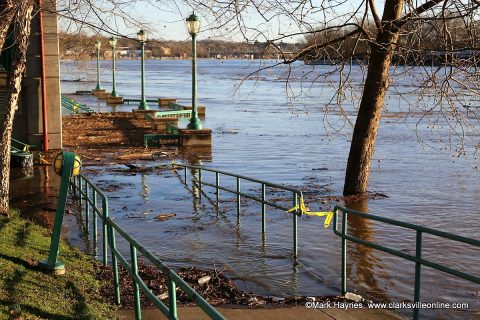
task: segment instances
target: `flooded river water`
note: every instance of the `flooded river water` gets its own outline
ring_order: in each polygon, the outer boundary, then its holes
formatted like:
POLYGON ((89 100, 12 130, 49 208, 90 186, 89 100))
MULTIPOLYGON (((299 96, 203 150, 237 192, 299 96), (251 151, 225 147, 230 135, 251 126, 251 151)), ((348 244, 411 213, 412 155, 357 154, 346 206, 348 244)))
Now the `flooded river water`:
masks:
MULTIPOLYGON (((222 192, 220 209, 216 210, 208 198, 214 199, 214 189, 205 189, 206 194, 201 201, 193 197, 191 183, 187 189, 181 182, 182 178, 169 170, 135 175, 116 172, 121 166, 111 165, 86 174, 100 187, 108 190, 113 217, 131 234, 173 267, 190 266, 223 269, 242 289, 264 295, 282 296, 301 295, 336 295, 340 293, 340 274, 341 242, 331 229, 323 229, 323 217, 302 217, 299 222, 299 264, 295 265, 291 257, 292 237, 292 222, 289 213, 268 209, 266 242, 262 243, 260 209, 253 204, 245 203, 241 216, 241 223, 237 226, 235 197, 222 192), (155 216, 163 213, 176 213, 175 217, 166 221, 156 221, 155 216)), ((325 106, 330 104, 334 87, 321 81, 310 82, 331 66, 298 66, 286 81, 286 66, 268 70, 245 82, 239 87, 242 77, 260 67, 258 61, 200 60, 199 65, 199 100, 208 110, 202 126, 213 129, 213 146, 211 152, 189 157, 185 161, 299 188, 305 191, 311 209, 331 209, 338 202, 323 197, 341 195, 352 130, 342 113, 332 107, 325 118, 325 106), (285 93, 286 85, 297 98, 292 102, 285 93)), ((387 196, 352 205, 360 210, 473 238, 480 239, 480 197, 479 160, 471 155, 458 158, 431 139, 448 139, 448 131, 419 122, 421 116, 415 112, 403 118, 406 101, 416 102, 415 79, 406 77, 397 82, 397 90, 389 92, 373 158, 369 191, 387 196), (417 133, 428 140, 436 149, 418 141, 417 133)), ((348 244, 348 289, 373 299, 398 302, 413 300, 414 263, 355 244, 348 244)), ((421 300, 427 302, 468 302, 471 308, 459 310, 424 310, 421 315, 440 319, 480 317, 480 286, 424 267, 422 271, 421 300)), ((173 96, 189 104, 190 90, 190 61, 147 61, 147 97, 173 96)), ((425 237, 423 255, 435 261, 480 276, 480 250, 467 246, 433 237, 425 237)), ((352 218, 348 226, 353 235, 410 253, 415 253, 415 234, 410 230, 352 218)), ((78 63, 62 62, 62 91, 69 94, 77 90, 89 90, 95 87, 95 65, 94 61, 78 63)), ((121 60, 118 64, 117 91, 125 97, 139 97, 139 61, 121 60)), ((129 111, 137 106, 110 107, 89 96, 75 96, 77 100, 87 104, 97 111, 129 111)), ((111 89, 110 62, 102 61, 102 82, 105 88, 111 89)), ((361 77, 360 70, 353 68, 352 93, 359 94, 361 77)), ((345 114, 354 122, 355 110, 351 103, 343 103, 345 114)))

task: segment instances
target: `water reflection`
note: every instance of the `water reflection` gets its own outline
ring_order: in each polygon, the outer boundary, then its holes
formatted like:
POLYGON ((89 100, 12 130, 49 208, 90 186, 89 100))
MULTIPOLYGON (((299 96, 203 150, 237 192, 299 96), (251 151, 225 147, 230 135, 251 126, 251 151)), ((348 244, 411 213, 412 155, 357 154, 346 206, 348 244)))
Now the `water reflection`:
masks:
MULTIPOLYGON (((384 268, 381 260, 378 255, 379 251, 368 246, 356 243, 348 242, 347 274, 347 278, 357 285, 363 288, 370 288, 369 291, 375 292, 376 297, 383 299, 383 301, 387 301, 388 297, 379 283, 378 276, 384 268)), ((375 242, 375 230, 372 226, 372 220, 353 215, 348 215, 347 224, 347 229, 349 234, 357 238, 368 241, 375 242)), ((363 212, 368 213, 368 200, 366 196, 359 199, 345 201, 345 206, 350 209, 363 212)))
POLYGON ((144 200, 146 204, 147 203, 150 201, 150 192, 149 187, 147 183, 146 176, 143 172, 141 175, 141 181, 142 189, 140 195, 144 200))

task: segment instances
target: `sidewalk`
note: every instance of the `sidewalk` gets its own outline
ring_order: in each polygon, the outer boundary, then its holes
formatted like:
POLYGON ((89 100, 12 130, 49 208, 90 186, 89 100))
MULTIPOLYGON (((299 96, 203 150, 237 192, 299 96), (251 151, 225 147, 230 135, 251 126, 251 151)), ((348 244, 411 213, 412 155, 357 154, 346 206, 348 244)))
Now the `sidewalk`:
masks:
MULTIPOLYGON (((302 306, 271 308, 259 308, 237 307, 238 306, 228 307, 217 307, 217 309, 226 319, 241 320, 330 320, 336 319, 341 320, 389 320, 387 319, 399 320, 404 318, 393 313, 387 310, 379 309, 352 309, 348 310, 338 309, 308 309, 302 306)), ((178 318, 182 320, 206 320, 210 318, 198 307, 180 307, 178 310, 178 318)), ((142 319, 147 320, 168 319, 155 309, 142 310, 142 319)), ((130 320, 135 318, 133 309, 119 312, 119 320, 130 320)))

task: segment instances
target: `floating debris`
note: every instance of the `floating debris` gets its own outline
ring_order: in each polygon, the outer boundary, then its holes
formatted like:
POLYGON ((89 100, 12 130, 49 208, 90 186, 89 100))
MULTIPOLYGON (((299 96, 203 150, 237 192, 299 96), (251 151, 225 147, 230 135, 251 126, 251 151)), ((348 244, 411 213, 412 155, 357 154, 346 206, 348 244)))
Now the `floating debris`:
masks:
POLYGON ((177 215, 173 213, 169 213, 167 214, 160 214, 155 217, 156 220, 160 221, 164 221, 169 219, 177 215))

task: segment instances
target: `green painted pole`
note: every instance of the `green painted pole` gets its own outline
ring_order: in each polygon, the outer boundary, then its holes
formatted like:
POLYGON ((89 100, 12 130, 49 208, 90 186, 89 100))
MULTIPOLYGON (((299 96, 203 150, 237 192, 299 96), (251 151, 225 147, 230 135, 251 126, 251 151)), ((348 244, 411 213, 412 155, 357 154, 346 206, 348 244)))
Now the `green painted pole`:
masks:
POLYGON ((266 189, 265 184, 262 183, 262 234, 263 238, 265 237, 266 229, 266 207, 265 203, 266 197, 266 189))
MULTIPOLYGON (((422 231, 418 230, 416 232, 416 257, 417 261, 415 263, 415 276, 414 299, 414 303, 416 303, 420 301, 420 296, 421 274, 421 263, 418 261, 421 259, 422 255, 422 231)), ((419 313, 420 309, 416 306, 414 309, 414 320, 420 319, 419 318, 419 313)))
POLYGON ((117 258, 116 253, 116 248, 115 231, 113 227, 109 223, 108 225, 109 237, 111 252, 111 256, 113 269, 114 279, 115 301, 117 305, 121 305, 120 294, 119 273, 117 258))
POLYGON ((169 277, 168 280, 168 284, 169 304, 169 311, 170 319, 177 319, 177 305, 176 290, 176 286, 174 281, 169 277))
POLYGON ((347 267, 346 265, 347 253, 347 241, 345 237, 347 230, 347 212, 343 212, 342 225, 342 255, 341 276, 341 280, 342 296, 344 296, 347 292, 347 275, 346 271, 347 267))
POLYGON ((96 63, 97 71, 97 84, 95 90, 102 90, 102 87, 100 81, 100 61, 99 63, 100 57, 100 49, 98 48, 96 49, 97 57, 97 65, 96 63))
POLYGON ((218 210, 219 202, 219 198, 220 192, 219 187, 220 181, 220 177, 218 172, 216 172, 216 205, 218 210))
POLYGON ((240 194, 241 186, 240 178, 238 176, 236 179, 236 183, 237 201, 237 225, 240 221, 241 203, 241 198, 240 194))
POLYGON ((103 236, 103 264, 106 266, 108 263, 107 251, 108 251, 108 240, 107 219, 108 215, 109 217, 108 210, 108 200, 104 195, 102 198, 102 212, 103 220, 102 218, 103 236))
POLYGON ((142 41, 141 44, 141 101, 139 106, 139 110, 148 110, 149 108, 145 96, 145 53, 144 55, 145 47, 145 42, 142 41))
MULTIPOLYGON (((300 213, 300 209, 297 209, 293 214, 293 258, 295 259, 297 258, 298 250, 298 246, 297 242, 298 238, 297 221, 297 215, 299 211, 300 213)), ((294 207, 298 206, 299 202, 297 193, 294 193, 293 199, 293 203, 294 207)))
MULTIPOLYGON (((142 318, 140 299, 140 295, 138 283, 136 282, 135 278, 132 278, 133 292, 134 296, 134 300, 135 316, 136 320, 141 320, 142 318)), ((134 275, 138 276, 138 270, 137 251, 134 245, 130 243, 131 263, 132 275, 134 275)))
POLYGON ((89 226, 90 220, 89 222, 90 210, 90 202, 89 204, 90 199, 89 190, 88 186, 86 179, 84 183, 85 191, 85 199, 86 197, 85 206, 85 233, 88 234, 89 232, 89 226))
POLYGON ((196 45, 196 33, 191 33, 192 39, 192 115, 189 123, 187 126, 188 129, 197 130, 202 129, 202 127, 199 117, 198 119, 197 102, 197 68, 196 45))
POLYGON ((75 154, 71 152, 62 152, 62 167, 60 188, 53 230, 51 237, 51 241, 49 253, 47 261, 42 261, 39 263, 39 267, 46 270, 62 272, 65 267, 63 262, 56 260, 58 259, 62 224, 64 216, 69 184, 73 171, 75 159, 75 154))
POLYGON ((98 250, 98 236, 97 231, 98 233, 97 218, 97 193, 95 189, 93 191, 93 209, 94 207, 93 214, 93 236, 94 252, 95 256, 97 256, 98 250))
POLYGON ((199 200, 201 203, 202 193, 202 171, 203 170, 199 169, 198 174, 199 191, 199 200))
POLYGON ((112 87, 112 91, 111 96, 114 97, 118 97, 119 95, 116 90, 116 55, 115 46, 112 46, 112 80, 113 82, 112 87))

